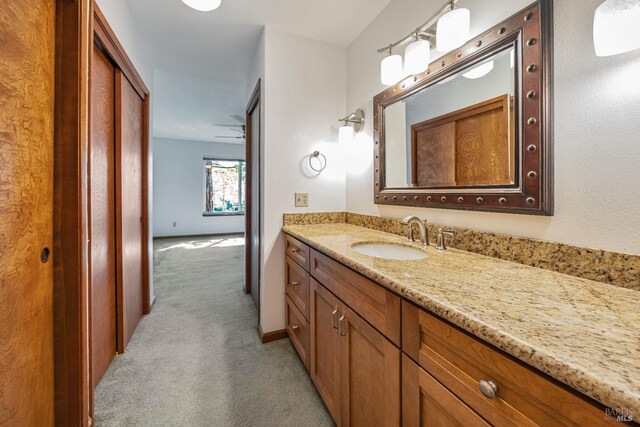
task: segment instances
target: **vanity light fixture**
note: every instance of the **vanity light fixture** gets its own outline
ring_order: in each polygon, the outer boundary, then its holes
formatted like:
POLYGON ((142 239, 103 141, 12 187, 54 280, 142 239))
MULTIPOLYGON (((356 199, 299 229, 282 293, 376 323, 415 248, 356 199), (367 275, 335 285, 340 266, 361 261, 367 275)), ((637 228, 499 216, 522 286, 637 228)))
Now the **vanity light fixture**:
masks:
POLYGON ((606 0, 597 8, 594 15, 593 34, 595 51, 597 56, 607 56, 619 54, 640 48, 640 0, 606 0))
POLYGON ((391 45, 388 49, 389 55, 382 60, 381 65, 381 83, 385 85, 392 85, 398 82, 403 76, 403 64, 402 57, 398 54, 393 55, 391 45))
POLYGON ((470 17, 469 9, 455 7, 459 0, 449 0, 439 8, 440 9, 422 25, 417 28, 410 34, 398 41, 378 50, 379 53, 386 53, 390 54, 381 61, 381 82, 388 86, 395 84, 407 75, 419 74, 427 70, 430 62, 430 51, 435 41, 436 49, 445 53, 463 45, 469 39, 470 17), (401 56, 392 54, 393 49, 407 44, 404 61, 405 65, 403 70, 401 56))
POLYGON ((455 2, 451 1, 449 11, 439 18, 437 23, 436 38, 436 49, 441 52, 446 53, 463 45, 469 39, 470 25, 470 13, 469 9, 463 8, 455 8, 455 2))
POLYGON ((221 0, 182 0, 183 3, 192 8, 199 11, 203 12, 207 12, 212 11, 218 8, 221 4, 221 0))
POLYGON ((427 70, 430 62, 430 52, 431 48, 430 41, 422 38, 416 30, 415 40, 405 48, 404 69, 406 75, 412 75, 419 74, 427 70))
POLYGON ((340 121, 344 122, 344 125, 340 127, 339 132, 339 143, 344 144, 352 142, 355 136, 355 133, 359 132, 363 129, 364 125, 364 113, 362 109, 357 109, 356 111, 339 120, 340 121))
POLYGON ((482 78, 493 70, 494 66, 494 62, 495 61, 491 60, 480 65, 463 74, 464 77, 468 79, 475 79, 482 78))

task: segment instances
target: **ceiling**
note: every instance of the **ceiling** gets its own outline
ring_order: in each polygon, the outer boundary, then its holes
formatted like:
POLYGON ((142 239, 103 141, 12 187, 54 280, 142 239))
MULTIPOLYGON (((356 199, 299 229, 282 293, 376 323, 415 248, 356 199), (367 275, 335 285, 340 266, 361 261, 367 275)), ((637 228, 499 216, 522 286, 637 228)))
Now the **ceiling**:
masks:
MULTIPOLYGON (((244 85, 247 72, 261 36, 262 29, 266 26, 344 47, 348 46, 366 27, 391 0, 222 0, 222 5, 215 11, 204 13, 193 10, 178 0, 125 0, 144 42, 155 70, 163 70, 172 74, 175 80, 175 74, 198 77, 208 93, 223 92, 227 95, 230 84, 235 88, 234 92, 238 94, 237 85, 244 85)), ((154 102, 154 136, 172 138, 189 128, 188 139, 213 140, 212 134, 233 135, 226 127, 215 127, 214 123, 228 123, 225 118, 243 115, 245 96, 242 91, 242 99, 237 102, 228 102, 228 95, 224 99, 210 99, 211 105, 202 105, 208 101, 200 95, 188 114, 176 110, 190 103, 183 97, 180 105, 162 105, 162 98, 154 102)), ((154 84, 155 93, 168 100, 172 89, 160 87, 159 81, 154 84)), ((168 81, 173 79, 156 79, 168 81)))
POLYGON ((345 47, 351 43, 391 0, 223 0, 221 6, 215 11, 204 13, 193 10, 178 0, 126 0, 127 5, 142 36, 154 67, 198 74, 226 82, 241 83, 255 51, 263 27, 267 25, 295 34, 345 47))

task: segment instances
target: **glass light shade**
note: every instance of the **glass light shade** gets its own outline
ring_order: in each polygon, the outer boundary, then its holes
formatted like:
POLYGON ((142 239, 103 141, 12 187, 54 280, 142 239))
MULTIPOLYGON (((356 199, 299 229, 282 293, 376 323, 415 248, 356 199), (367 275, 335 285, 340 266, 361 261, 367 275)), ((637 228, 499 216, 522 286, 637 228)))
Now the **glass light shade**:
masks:
POLYGON ((399 55, 391 55, 384 58, 381 63, 381 80, 382 84, 389 86, 394 84, 398 82, 403 76, 403 68, 402 57, 399 55))
POLYGON ((596 10, 594 16, 593 36, 596 55, 601 56, 607 56, 614 55, 640 48, 640 1, 636 0, 605 0, 596 10))
POLYGON ((407 46, 405 53, 404 60, 405 74, 409 75, 420 74, 428 69, 430 61, 430 42, 427 40, 416 40, 407 46))
POLYGON ((470 79, 477 79, 483 77, 493 70, 494 66, 494 62, 493 60, 482 64, 463 74, 464 77, 470 79))
POLYGON ((469 38, 470 26, 470 13, 469 9, 463 8, 457 8, 448 12, 438 19, 436 33, 436 47, 438 51, 445 53, 462 46, 469 38))
POLYGON ((351 143, 354 139, 354 131, 352 127, 348 125, 345 125, 339 128, 339 143, 342 144, 346 144, 351 143))
POLYGON ((206 12, 214 10, 218 8, 221 4, 221 0, 182 0, 183 3, 192 8, 199 11, 206 12))

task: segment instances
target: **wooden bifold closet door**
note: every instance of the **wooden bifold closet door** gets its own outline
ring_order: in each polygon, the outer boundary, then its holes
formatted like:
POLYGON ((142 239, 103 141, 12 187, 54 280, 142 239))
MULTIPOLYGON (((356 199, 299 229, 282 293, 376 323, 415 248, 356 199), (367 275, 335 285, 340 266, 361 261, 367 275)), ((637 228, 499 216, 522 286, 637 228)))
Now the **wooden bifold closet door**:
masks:
POLYGON ((147 124, 145 102, 121 70, 97 43, 93 49, 91 78, 90 190, 91 272, 90 276, 91 310, 91 342, 92 384, 96 387, 116 354, 124 352, 144 312, 143 267, 145 245, 144 240, 143 202, 145 189, 143 157, 146 133, 144 128, 147 124))
POLYGON ((142 206, 143 194, 143 168, 144 108, 143 100, 119 68, 116 72, 116 120, 117 124, 116 141, 116 163, 120 173, 116 182, 117 208, 118 274, 118 306, 123 308, 118 312, 119 333, 118 338, 118 349, 122 352, 127 346, 135 329, 143 315, 144 298, 142 285, 143 277, 142 265, 143 251, 143 210, 142 206))
POLYGON ((92 372, 93 383, 95 387, 111 362, 117 351, 116 304, 116 247, 115 170, 115 67, 102 51, 94 44, 91 72, 91 124, 90 147, 90 225, 91 247, 91 338, 92 372))

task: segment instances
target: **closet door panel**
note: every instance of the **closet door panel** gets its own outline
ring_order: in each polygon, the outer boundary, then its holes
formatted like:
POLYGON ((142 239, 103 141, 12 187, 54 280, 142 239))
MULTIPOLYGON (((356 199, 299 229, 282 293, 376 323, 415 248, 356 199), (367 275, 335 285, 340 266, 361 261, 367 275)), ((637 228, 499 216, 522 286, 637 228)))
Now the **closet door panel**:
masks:
POLYGON ((53 248, 54 76, 55 2, 51 0, 33 2, 24 0, 2 0, 0 4, 0 426, 53 426, 54 419, 53 288, 53 268, 55 253, 46 254, 53 248))
POLYGON ((116 286, 115 175, 115 67, 100 49, 94 45, 90 80, 91 88, 90 124, 91 128, 90 143, 90 214, 91 250, 91 351, 93 388, 97 386, 116 353, 116 286))
POLYGON ((144 313, 143 274, 142 268, 143 262, 143 171, 144 105, 143 100, 123 73, 117 69, 116 80, 117 103, 116 108, 117 132, 117 178, 118 220, 117 225, 119 261, 118 269, 119 275, 118 291, 119 303, 119 334, 118 351, 123 353, 144 313))

